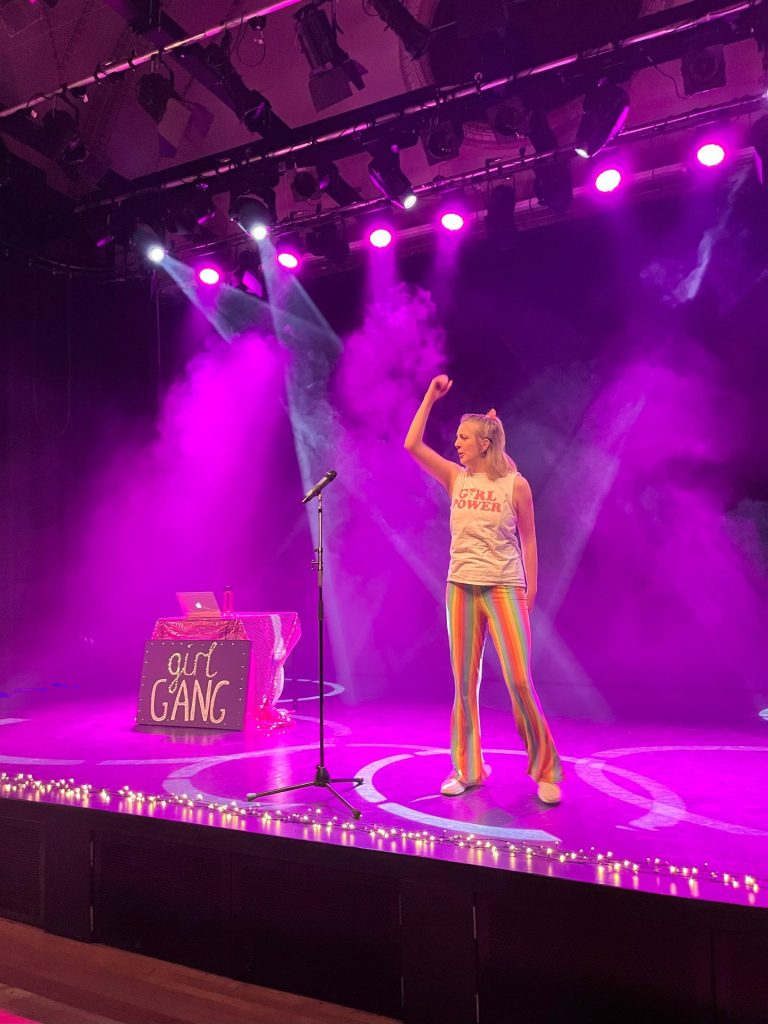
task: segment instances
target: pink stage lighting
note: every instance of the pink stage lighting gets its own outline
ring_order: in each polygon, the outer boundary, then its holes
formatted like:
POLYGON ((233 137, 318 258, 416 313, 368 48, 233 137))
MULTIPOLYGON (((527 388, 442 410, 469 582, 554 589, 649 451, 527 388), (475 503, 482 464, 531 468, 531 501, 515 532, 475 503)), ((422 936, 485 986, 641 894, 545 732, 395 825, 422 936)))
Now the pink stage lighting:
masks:
POLYGON ((369 235, 369 241, 372 246, 379 249, 383 249, 390 245, 393 239, 392 233, 387 228, 376 228, 369 235))
POLYGON ((284 269, 291 270, 296 270, 299 266, 300 260, 298 255, 291 250, 285 249, 277 253, 277 261, 284 269))
POLYGON ((443 228, 450 232, 456 232, 461 230, 465 225, 465 219, 461 213, 454 211, 447 211, 442 214, 440 221, 443 228))
POLYGON ((203 266, 198 272, 198 278, 201 283, 209 286, 213 286, 219 283, 221 279, 221 275, 219 270, 212 266, 203 266))
POLYGON ((715 167, 722 163, 725 158, 725 149, 720 143, 710 142, 699 146, 696 153, 696 157, 699 163, 706 167, 715 167))
POLYGON ((622 176, 620 171, 615 168, 607 168, 599 173, 596 177, 594 183, 596 190, 602 193, 610 193, 615 191, 620 185, 622 181, 622 176))

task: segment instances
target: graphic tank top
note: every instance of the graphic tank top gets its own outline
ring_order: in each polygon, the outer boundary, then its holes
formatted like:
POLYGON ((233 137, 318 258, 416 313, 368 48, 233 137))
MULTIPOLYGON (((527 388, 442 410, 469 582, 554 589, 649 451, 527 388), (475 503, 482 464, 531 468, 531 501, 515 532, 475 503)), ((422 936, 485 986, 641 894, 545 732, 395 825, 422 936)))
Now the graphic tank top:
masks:
POLYGON ((512 499, 514 483, 518 473, 514 472, 492 481, 483 473, 470 473, 463 468, 457 476, 451 496, 450 528, 451 532, 450 564, 448 574, 448 581, 468 584, 525 586, 526 582, 517 528, 517 519, 512 499))

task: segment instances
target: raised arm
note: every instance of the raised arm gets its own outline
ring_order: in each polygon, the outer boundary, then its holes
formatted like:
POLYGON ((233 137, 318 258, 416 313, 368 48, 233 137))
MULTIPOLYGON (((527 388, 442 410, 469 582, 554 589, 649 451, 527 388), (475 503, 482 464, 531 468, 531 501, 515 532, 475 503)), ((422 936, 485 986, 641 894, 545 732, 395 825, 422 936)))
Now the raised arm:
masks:
POLYGON ((527 583, 527 601, 529 613, 532 609, 536 600, 538 569, 537 546, 532 495, 529 483, 523 476, 518 475, 514 484, 514 500, 521 545, 521 552, 527 583))
POLYGON ((424 442, 423 437, 427 421, 433 405, 451 389, 452 381, 445 375, 439 375, 432 380, 422 402, 413 419, 404 442, 404 446, 422 468, 442 484, 450 494, 457 476, 460 470, 458 465, 442 457, 424 442))

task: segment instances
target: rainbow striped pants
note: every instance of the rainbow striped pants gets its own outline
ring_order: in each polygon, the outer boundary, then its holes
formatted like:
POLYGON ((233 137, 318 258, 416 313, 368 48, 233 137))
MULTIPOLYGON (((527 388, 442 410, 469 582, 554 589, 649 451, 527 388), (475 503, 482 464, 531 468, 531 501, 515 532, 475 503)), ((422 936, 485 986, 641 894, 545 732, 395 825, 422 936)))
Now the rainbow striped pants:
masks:
POLYGON ((511 697, 516 726, 528 753, 528 772, 536 782, 559 782, 563 775, 560 759, 533 686, 530 670, 531 633, 525 588, 499 585, 485 586, 455 583, 448 581, 446 599, 450 654, 456 689, 451 719, 451 746, 453 765, 463 781, 470 784, 482 781, 484 775, 479 712, 479 693, 484 646, 489 630, 500 660, 503 675, 511 697))

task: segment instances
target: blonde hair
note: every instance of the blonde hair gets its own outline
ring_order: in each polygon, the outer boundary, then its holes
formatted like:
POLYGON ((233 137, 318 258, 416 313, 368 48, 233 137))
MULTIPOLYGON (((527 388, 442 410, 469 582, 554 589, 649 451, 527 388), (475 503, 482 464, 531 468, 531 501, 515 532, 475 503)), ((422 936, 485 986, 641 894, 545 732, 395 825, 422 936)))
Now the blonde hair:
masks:
POLYGON ((484 471, 491 480, 497 479, 517 470, 516 464, 505 451, 505 434, 502 422, 495 415, 488 415, 468 413, 462 416, 460 422, 473 424, 478 438, 488 440, 489 446, 483 454, 485 459, 484 471))

